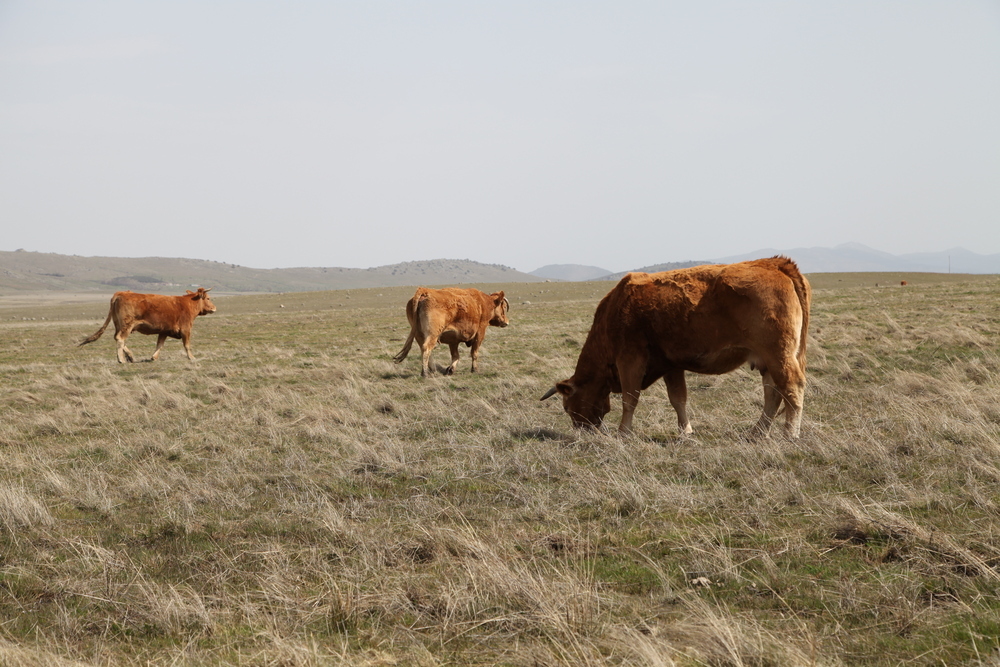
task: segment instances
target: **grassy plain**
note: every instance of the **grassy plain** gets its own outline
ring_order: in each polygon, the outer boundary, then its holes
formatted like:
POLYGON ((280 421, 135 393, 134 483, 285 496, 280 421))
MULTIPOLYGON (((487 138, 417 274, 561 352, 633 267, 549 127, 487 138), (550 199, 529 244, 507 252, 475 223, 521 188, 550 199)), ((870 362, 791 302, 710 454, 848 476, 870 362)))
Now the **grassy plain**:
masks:
MULTIPOLYGON (((662 383, 643 394, 633 437, 572 431, 557 402, 536 400, 554 381, 570 376, 597 302, 613 283, 508 284, 512 326, 489 331, 476 376, 465 353, 455 376, 420 379, 416 353, 400 366, 390 362, 408 333, 403 308, 412 287, 214 298, 220 312, 196 321, 191 364, 177 341, 169 341, 158 363, 116 364, 111 334, 82 349, 74 346, 103 322, 108 300, 0 301, 0 664, 509 665, 805 665, 995 664, 1000 654, 1000 278, 985 276, 900 276, 816 275, 803 438, 749 443, 741 438, 761 408, 760 380, 746 368, 722 377, 689 376, 694 437, 679 439, 662 383)), ((151 354, 154 338, 135 335, 130 346, 138 355, 151 354)))

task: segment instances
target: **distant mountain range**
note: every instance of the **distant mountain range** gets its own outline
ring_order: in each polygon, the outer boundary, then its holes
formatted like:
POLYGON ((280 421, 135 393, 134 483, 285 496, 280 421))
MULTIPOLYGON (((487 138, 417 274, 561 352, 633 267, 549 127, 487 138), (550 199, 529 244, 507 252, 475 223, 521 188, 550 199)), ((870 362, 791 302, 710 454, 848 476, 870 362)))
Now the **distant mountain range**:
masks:
POLYGON ((793 258, 804 273, 838 272, 913 272, 995 274, 1000 273, 1000 254, 982 255, 958 247, 938 252, 894 255, 874 249, 859 243, 846 243, 830 248, 819 247, 784 250, 769 248, 745 254, 721 258, 713 261, 724 263, 782 254, 793 258))
MULTIPOLYGON (((804 273, 873 272, 910 272, 1000 274, 1000 254, 982 255, 960 248, 931 253, 917 253, 894 255, 874 249, 858 243, 845 243, 832 248, 819 247, 786 249, 766 248, 743 254, 704 260, 668 263, 633 269, 633 271, 653 272, 669 270, 710 263, 729 263, 777 255, 784 255, 793 258, 804 273)), ((607 272, 603 275, 594 275, 595 267, 575 265, 550 265, 530 273, 553 280, 581 280, 575 276, 586 269, 587 280, 618 280, 628 272, 607 272)))
POLYGON ((227 292, 288 292, 410 285, 448 285, 478 283, 540 282, 544 279, 505 266, 464 260, 443 259, 407 262, 365 269, 328 267, 322 268, 257 269, 226 263, 192 259, 152 257, 140 258, 85 257, 22 251, 0 251, 0 292, 8 293, 37 290, 68 291, 112 291, 126 289, 156 293, 180 293, 194 286, 204 286, 227 292))
MULTIPOLYGON (((482 283, 538 282, 545 280, 618 280, 625 272, 614 273, 599 267, 567 264, 545 266, 528 274, 502 265, 463 260, 442 259, 408 262, 364 269, 330 267, 275 269, 258 269, 214 261, 158 257, 136 258, 88 257, 22 251, 0 251, 0 292, 9 293, 37 290, 66 291, 108 291, 130 289, 138 291, 178 293, 195 286, 209 286, 224 292, 285 292, 413 285, 448 285, 482 283)), ((709 263, 727 263, 781 254, 793 258, 805 273, 842 272, 916 272, 1000 274, 1000 254, 982 255, 960 248, 940 252, 893 255, 856 243, 849 243, 830 248, 761 249, 750 253, 713 259, 660 264, 633 269, 648 272, 669 270, 709 263)))

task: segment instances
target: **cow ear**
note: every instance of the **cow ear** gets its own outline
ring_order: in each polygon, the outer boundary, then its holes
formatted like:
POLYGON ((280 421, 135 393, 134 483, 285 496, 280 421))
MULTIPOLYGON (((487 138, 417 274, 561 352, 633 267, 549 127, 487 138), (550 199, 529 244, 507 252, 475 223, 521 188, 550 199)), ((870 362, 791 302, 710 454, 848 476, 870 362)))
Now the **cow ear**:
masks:
POLYGON ((558 393, 565 398, 572 396, 576 392, 576 387, 571 380, 566 380, 557 383, 545 393, 540 400, 545 400, 558 393))
POLYGON ((501 304, 504 299, 504 291, 500 291, 494 293, 490 295, 493 299, 495 304, 497 305, 501 304))
POLYGON ((576 385, 570 380, 566 380, 557 383, 555 386, 556 391, 565 398, 569 398, 576 393, 577 389, 576 385))

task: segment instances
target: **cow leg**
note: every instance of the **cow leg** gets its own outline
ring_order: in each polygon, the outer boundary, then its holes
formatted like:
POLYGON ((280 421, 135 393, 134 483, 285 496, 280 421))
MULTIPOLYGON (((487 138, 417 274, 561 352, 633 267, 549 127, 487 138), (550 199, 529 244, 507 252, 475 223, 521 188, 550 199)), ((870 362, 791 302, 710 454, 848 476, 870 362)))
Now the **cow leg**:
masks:
POLYGON ((758 438, 767 436, 774 418, 782 402, 782 393, 775 380, 774 375, 770 369, 762 374, 762 378, 764 397, 764 405, 762 413, 751 434, 751 438, 758 438))
POLYGON ((459 351, 459 343, 449 343, 449 347, 451 355, 451 363, 445 371, 445 375, 453 375, 457 367, 460 358, 459 351))
POLYGON ((479 350, 481 343, 480 339, 475 339, 470 342, 471 372, 475 373, 478 372, 478 364, 479 350))
MULTIPOLYGON (((191 350, 190 339, 190 332, 186 333, 182 333, 182 342, 188 357, 189 361, 195 361, 191 350)), ((158 346, 160 345, 158 341, 158 346)))
POLYGON ((796 361, 793 360, 773 370, 769 368, 762 376, 764 391, 764 410, 753 431, 754 437, 766 436, 783 401, 785 405, 785 435, 790 438, 798 438, 800 434, 801 418, 805 384, 805 374, 800 369, 796 361))
POLYGON ((419 341, 422 354, 422 366, 421 377, 427 377, 430 372, 430 360, 432 351, 436 346, 438 341, 436 336, 427 336, 424 340, 419 341))
POLYGON ((691 434, 693 430, 687 415, 686 408, 687 393, 685 375, 683 369, 675 369, 667 372, 664 377, 670 402, 677 416, 679 429, 682 435, 691 434))
POLYGON ((117 343, 117 358, 119 363, 134 362, 134 358, 131 352, 126 345, 126 341, 131 331, 128 329, 123 329, 116 331, 115 337, 114 337, 117 343))
POLYGON ((167 334, 160 334, 158 337, 155 349, 153 355, 152 353, 151 361, 155 361, 157 360, 161 350, 163 347, 167 338, 167 334))
POLYGON ((643 377, 645 373, 645 359, 637 357, 626 360, 618 360, 617 365, 622 393, 622 416, 618 431, 623 434, 631 434, 633 415, 639 401, 643 377))
POLYGON ((801 368, 796 360, 791 360, 788 365, 789 372, 786 376, 782 393, 785 403, 785 435, 790 438, 798 438, 800 434, 802 413, 806 380, 805 373, 801 368))
POLYGON ((785 433, 788 438, 799 438, 801 430, 802 409, 804 396, 804 381, 801 385, 793 386, 789 385, 786 395, 785 433))

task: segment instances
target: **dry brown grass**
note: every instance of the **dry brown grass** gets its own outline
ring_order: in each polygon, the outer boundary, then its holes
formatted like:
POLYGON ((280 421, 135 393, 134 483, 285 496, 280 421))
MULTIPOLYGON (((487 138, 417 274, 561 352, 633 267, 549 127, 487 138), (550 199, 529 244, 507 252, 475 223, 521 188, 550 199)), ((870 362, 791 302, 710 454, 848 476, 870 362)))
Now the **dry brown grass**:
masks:
MULTIPOLYGON (((816 286, 803 438, 752 443, 741 439, 760 411, 759 379, 749 372, 689 379, 695 436, 681 440, 662 385, 647 390, 637 412, 635 437, 573 431, 555 403, 536 400, 555 380, 570 375, 596 303, 611 283, 508 285, 512 325, 487 334, 480 375, 469 375, 467 354, 455 376, 420 379, 418 362, 391 363, 408 329, 402 308, 412 288, 216 299, 220 312, 195 323, 196 365, 169 342, 159 362, 118 366, 111 345, 73 347, 105 313, 45 303, 46 321, 24 304, 2 326, 0 420, 0 663, 16 665, 123 664, 389 665, 393 664, 636 665, 992 664, 1000 636, 1000 485, 1000 320, 995 307, 1000 280, 986 276, 976 281, 885 288, 816 286)), ((133 349, 149 354, 155 341, 139 337, 133 349)))

